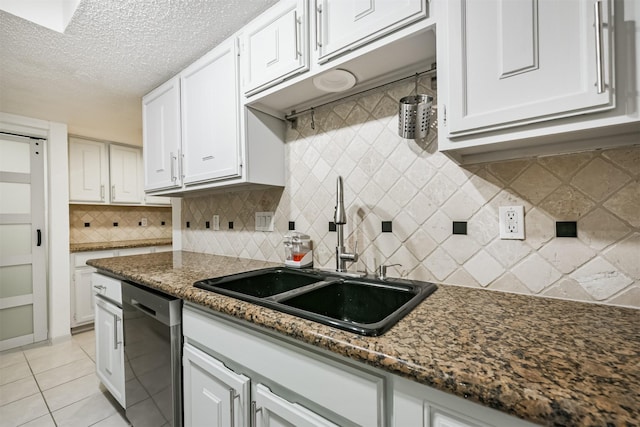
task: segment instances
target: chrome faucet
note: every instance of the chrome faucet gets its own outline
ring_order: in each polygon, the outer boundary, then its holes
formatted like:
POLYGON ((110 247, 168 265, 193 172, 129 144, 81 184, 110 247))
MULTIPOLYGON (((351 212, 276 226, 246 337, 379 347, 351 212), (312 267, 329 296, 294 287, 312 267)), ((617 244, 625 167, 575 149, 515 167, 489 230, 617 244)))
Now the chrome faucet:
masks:
MULTIPOLYGON (((337 197, 334 218, 337 234, 336 259, 336 272, 347 272, 346 263, 349 262, 357 262, 358 258, 358 253, 347 253, 344 246, 344 233, 343 226, 347 223, 345 210, 344 207, 343 181, 341 175, 337 179, 337 197)), ((356 244, 356 251, 357 249, 357 242, 356 244)))

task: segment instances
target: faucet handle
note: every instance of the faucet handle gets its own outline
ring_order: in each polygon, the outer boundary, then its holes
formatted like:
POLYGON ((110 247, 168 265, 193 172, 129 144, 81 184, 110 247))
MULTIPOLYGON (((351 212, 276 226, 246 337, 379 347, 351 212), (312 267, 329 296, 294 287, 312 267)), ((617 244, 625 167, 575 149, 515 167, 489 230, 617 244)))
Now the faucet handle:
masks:
POLYGON ((384 265, 380 265, 378 269, 378 273, 377 276, 379 280, 386 280, 387 278, 387 267, 402 266, 401 264, 397 263, 396 264, 384 265))

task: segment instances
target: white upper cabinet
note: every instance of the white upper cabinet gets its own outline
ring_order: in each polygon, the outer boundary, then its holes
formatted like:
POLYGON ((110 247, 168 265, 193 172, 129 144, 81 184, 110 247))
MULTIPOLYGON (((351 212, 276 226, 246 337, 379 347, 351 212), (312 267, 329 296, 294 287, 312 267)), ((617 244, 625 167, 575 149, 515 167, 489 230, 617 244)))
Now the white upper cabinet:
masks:
POLYGON ((403 26, 427 16, 427 5, 425 0, 316 0, 315 21, 315 41, 318 52, 318 62, 323 63, 333 57, 353 49, 398 29, 403 26))
POLYGON ((178 78, 173 78, 144 97, 142 102, 143 112, 143 136, 145 175, 144 190, 157 190, 177 187, 181 185, 181 179, 179 167, 181 151, 180 106, 180 87, 178 78))
POLYGON ((240 137, 238 57, 235 39, 231 38, 224 42, 180 73, 183 162, 183 181, 186 185, 220 179, 240 176, 240 137))
POLYGON ((109 147, 111 193, 110 191, 111 203, 135 203, 139 204, 143 202, 143 175, 142 152, 141 148, 110 144, 109 147))
POLYGON ((241 45, 243 61, 243 92, 248 95, 278 83, 286 78, 309 69, 308 30, 307 0, 283 0, 243 28, 241 38, 241 45))
POLYGON ((479 132, 520 123, 547 120, 553 117, 579 114, 613 107, 611 64, 612 51, 609 20, 609 1, 597 0, 600 7, 600 25, 595 28, 594 0, 523 0, 516 2, 509 0, 483 1, 456 0, 450 3, 451 12, 448 29, 449 42, 452 50, 450 70, 452 101, 448 109, 450 134, 479 132))
POLYGON ((71 137, 69 140, 69 198, 71 202, 81 202, 108 203, 109 199, 109 166, 107 147, 103 142, 87 140, 71 137))
POLYGON ((640 79, 640 32, 636 31, 640 18, 640 10, 635 0, 500 0, 488 1, 452 0, 441 3, 437 20, 445 25, 438 25, 438 101, 439 149, 463 164, 583 151, 637 143, 640 130, 640 93, 637 89, 640 79))

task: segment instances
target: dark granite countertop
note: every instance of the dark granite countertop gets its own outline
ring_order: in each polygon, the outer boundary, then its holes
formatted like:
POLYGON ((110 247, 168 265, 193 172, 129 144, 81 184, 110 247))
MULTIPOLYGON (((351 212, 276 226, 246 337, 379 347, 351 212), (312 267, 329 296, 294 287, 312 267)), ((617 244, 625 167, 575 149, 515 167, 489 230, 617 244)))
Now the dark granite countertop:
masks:
POLYGON ((172 238, 163 238, 161 239, 149 239, 135 240, 115 241, 80 243, 70 243, 70 253, 115 249, 134 248, 138 247, 161 246, 172 245, 172 238))
POLYGON ((364 337, 192 287, 196 280, 281 265, 267 262, 186 252, 167 252, 155 254, 92 260, 88 264, 106 272, 165 292, 237 318, 246 320, 304 342, 536 423, 550 425, 637 426, 640 422, 640 310, 504 293, 479 289, 443 285, 389 331, 380 337, 364 337))

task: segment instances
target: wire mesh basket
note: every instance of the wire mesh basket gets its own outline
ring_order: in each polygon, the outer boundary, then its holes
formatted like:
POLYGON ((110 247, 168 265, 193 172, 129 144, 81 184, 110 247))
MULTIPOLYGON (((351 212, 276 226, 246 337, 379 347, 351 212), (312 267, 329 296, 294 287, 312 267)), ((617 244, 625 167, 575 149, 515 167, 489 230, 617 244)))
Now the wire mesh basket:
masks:
POLYGON ((398 132, 401 137, 407 139, 418 139, 425 138, 428 134, 430 125, 433 97, 422 94, 407 96, 400 99, 399 104, 399 127, 398 132))

